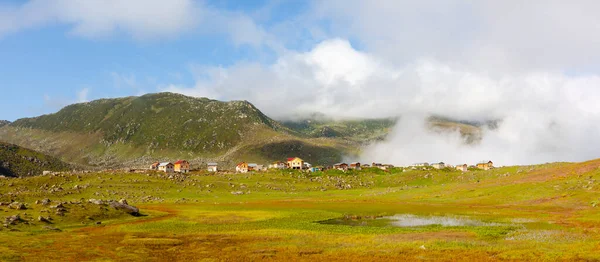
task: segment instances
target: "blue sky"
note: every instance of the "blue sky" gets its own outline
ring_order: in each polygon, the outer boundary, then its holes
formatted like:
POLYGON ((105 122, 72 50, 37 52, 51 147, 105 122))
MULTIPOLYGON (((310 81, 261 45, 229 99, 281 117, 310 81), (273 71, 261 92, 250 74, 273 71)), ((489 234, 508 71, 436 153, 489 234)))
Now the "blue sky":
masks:
MULTIPOLYGON (((68 104, 98 98, 126 96, 159 91, 168 84, 193 85, 194 79, 190 71, 190 65, 217 66, 226 67, 240 61, 258 61, 267 63, 274 59, 274 52, 270 47, 253 45, 246 43, 235 43, 227 32, 211 31, 207 32, 201 25, 166 36, 159 34, 141 39, 134 38, 131 31, 115 29, 107 35, 93 36, 84 36, 73 34, 73 23, 58 23, 50 21, 4 34, 0 34, 0 85, 5 97, 11 97, 0 104, 0 119, 12 120, 53 112, 68 104)), ((267 27, 298 15, 309 6, 307 1, 229 1, 215 0, 206 2, 197 2, 218 12, 233 15, 253 16, 251 21, 261 27, 267 27)), ((0 3, 6 7, 17 9, 36 1, 12 1, 0 3)), ((290 48, 302 48, 290 43, 290 48)))

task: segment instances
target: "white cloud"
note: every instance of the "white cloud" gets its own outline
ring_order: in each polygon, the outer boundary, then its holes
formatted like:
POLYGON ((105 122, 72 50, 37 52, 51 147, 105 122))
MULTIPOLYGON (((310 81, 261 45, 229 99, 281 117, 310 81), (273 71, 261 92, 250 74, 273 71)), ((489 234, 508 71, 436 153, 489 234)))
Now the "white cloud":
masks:
POLYGON ((73 25, 71 32, 77 35, 94 38, 107 36, 119 31, 129 33, 136 38, 142 38, 170 36, 194 27, 202 15, 201 9, 194 1, 186 0, 163 1, 157 0, 130 0, 126 1, 112 0, 90 0, 86 1, 68 0, 31 0, 20 6, 5 6, 0 12, 0 35, 12 32, 53 23, 64 23, 73 25))
POLYGON ((503 72, 516 73, 534 70, 556 70, 597 68, 600 55, 600 17, 595 13, 600 7, 600 2, 587 0, 569 1, 552 0, 514 1, 495 1, 491 0, 475 1, 454 0, 444 1, 428 1, 389 0, 373 1, 351 0, 332 0, 330 1, 315 1, 313 12, 320 18, 331 22, 333 34, 346 38, 351 38, 361 42, 369 52, 398 63, 410 63, 417 59, 428 57, 450 64, 470 67, 471 69, 499 73, 503 72))
POLYGON ((498 76, 455 67, 435 60, 418 60, 400 67, 388 63, 372 55, 356 50, 345 40, 333 39, 321 43, 306 53, 287 53, 272 65, 267 66, 255 63, 240 63, 228 68, 205 67, 200 69, 204 73, 194 87, 168 86, 166 90, 198 96, 206 96, 223 100, 240 99, 251 101, 267 114, 280 119, 313 112, 319 112, 342 118, 403 116, 387 143, 375 145, 365 151, 364 161, 383 161, 402 164, 434 160, 461 163, 491 158, 501 164, 518 164, 551 161, 570 161, 594 158, 599 153, 600 129, 600 107, 595 100, 600 94, 600 76, 570 76, 553 72, 536 72, 498 76), (465 146, 458 134, 439 135, 423 128, 423 118, 429 113, 470 120, 503 120, 497 130, 486 130, 484 138, 478 146, 465 146))
POLYGON ((31 0, 21 5, 14 5, 0 4, 0 37, 24 30, 55 24, 65 24, 71 26, 70 34, 88 38, 103 38, 123 33, 137 39, 162 39, 198 29, 201 32, 227 35, 236 45, 267 46, 278 50, 282 48, 274 37, 269 34, 244 13, 236 13, 218 9, 205 5, 204 1, 184 0, 129 0, 125 1, 117 0, 31 0))

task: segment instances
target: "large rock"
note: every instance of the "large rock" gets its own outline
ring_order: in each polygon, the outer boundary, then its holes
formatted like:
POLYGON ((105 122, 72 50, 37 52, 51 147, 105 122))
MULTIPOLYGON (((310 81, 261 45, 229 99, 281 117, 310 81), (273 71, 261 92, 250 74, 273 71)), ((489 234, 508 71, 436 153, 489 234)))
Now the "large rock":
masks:
POLYGON ((108 204, 112 207, 116 209, 127 213, 135 216, 139 216, 140 215, 139 210, 138 208, 130 205, 128 205, 126 200, 122 199, 120 202, 112 201, 108 204))
POLYGON ((27 209, 25 205, 22 203, 16 202, 12 202, 8 207, 12 209, 23 210, 27 209))
POLYGON ((5 218, 5 226, 9 225, 13 225, 17 224, 17 223, 22 221, 22 220, 19 214, 11 216, 5 218))
POLYGON ((102 205, 105 204, 104 201, 96 199, 89 199, 88 202, 91 203, 98 205, 102 205))

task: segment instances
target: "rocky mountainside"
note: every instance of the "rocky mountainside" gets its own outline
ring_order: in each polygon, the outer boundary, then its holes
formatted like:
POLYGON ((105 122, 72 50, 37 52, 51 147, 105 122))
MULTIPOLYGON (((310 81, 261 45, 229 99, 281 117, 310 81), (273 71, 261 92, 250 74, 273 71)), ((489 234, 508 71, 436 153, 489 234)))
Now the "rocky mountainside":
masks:
POLYGON ((70 169, 70 165, 67 164, 54 157, 49 156, 35 151, 20 147, 16 145, 0 142, 0 175, 11 177, 24 177, 38 175, 42 174, 43 171, 66 171, 70 169))
POLYGON ((11 123, 10 121, 4 120, 0 120, 0 127, 2 127, 11 123))
POLYGON ((212 153, 222 153, 236 145, 242 140, 249 129, 258 126, 269 129, 277 130, 281 129, 278 123, 267 117, 250 103, 246 101, 223 102, 201 98, 194 98, 171 93, 161 93, 134 97, 96 100, 92 102, 72 105, 66 107, 57 113, 33 118, 20 119, 11 124, 12 127, 28 128, 56 132, 99 133, 102 138, 101 144, 108 146, 115 144, 129 144, 146 147, 148 151, 157 150, 171 150, 200 151, 212 153))
POLYGON ((205 98, 196 98, 170 93, 159 93, 135 97, 104 99, 67 106, 57 113, 31 118, 20 119, 0 129, 0 139, 31 148, 62 158, 66 161, 93 167, 145 166, 152 161, 184 158, 198 162, 216 161, 233 163, 241 158, 250 161, 270 161, 287 157, 291 154, 302 156, 313 162, 320 162, 325 159, 327 163, 341 160, 342 152, 357 146, 351 142, 333 139, 323 139, 304 136, 299 132, 284 126, 268 117, 247 101, 222 102, 205 98), (315 152, 327 152, 327 156, 320 158, 324 154, 315 152), (310 151, 304 155, 303 149, 310 151))
MULTIPOLYGON (((32 118, 24 118, 0 127, 0 140, 38 151, 61 159, 66 162, 91 168, 144 167, 155 161, 173 161, 177 159, 187 159, 197 167, 207 162, 219 162, 230 167, 241 160, 264 163, 297 155, 309 162, 317 164, 330 164, 341 161, 342 157, 358 155, 362 146, 374 141, 383 140, 396 123, 396 119, 374 119, 336 120, 317 114, 300 120, 279 122, 268 117, 248 101, 225 102, 170 93, 159 93, 140 96, 100 100, 70 105, 55 113, 32 118)), ((480 128, 475 125, 430 118, 431 128, 438 131, 459 130, 471 142, 476 142, 481 136, 480 128)))

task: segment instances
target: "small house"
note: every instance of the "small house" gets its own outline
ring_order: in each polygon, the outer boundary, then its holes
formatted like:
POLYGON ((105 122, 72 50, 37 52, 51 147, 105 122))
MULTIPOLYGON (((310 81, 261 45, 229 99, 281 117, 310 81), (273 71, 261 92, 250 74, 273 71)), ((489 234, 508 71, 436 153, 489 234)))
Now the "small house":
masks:
POLYGON ((494 168, 493 163, 492 161, 482 161, 477 164, 476 167, 480 169, 487 170, 494 168))
POLYGON ((369 164, 365 164, 360 167, 368 168, 371 166, 369 164))
POLYGON ((174 164, 173 164, 169 162, 162 162, 164 163, 160 163, 158 167, 158 170, 166 173, 173 173, 174 171, 174 164))
POLYGON ((208 162, 207 167, 208 172, 218 172, 218 164, 216 163, 209 163, 208 162))
POLYGON ((283 162, 279 161, 275 162, 273 162, 273 163, 269 165, 269 169, 285 169, 287 168, 287 164, 283 162))
POLYGON ((243 162, 239 163, 236 167, 236 172, 239 173, 247 173, 249 170, 249 166, 246 162, 243 162))
POLYGON ((336 163, 338 164, 334 164, 333 168, 339 170, 345 171, 348 170, 348 164, 344 163, 336 163))
POLYGON ((174 163, 174 170, 175 172, 184 173, 188 173, 190 169, 190 164, 188 161, 184 160, 179 160, 174 163))
POLYGON ((264 170, 264 165, 253 163, 249 163, 248 166, 248 171, 264 171, 265 169, 264 170))
POLYGON ((258 171, 257 169, 258 165, 255 163, 248 163, 248 171, 258 171))
POLYGON ((468 170, 468 166, 467 164, 463 164, 461 165, 456 165, 456 169, 461 171, 463 172, 467 172, 468 170))
POLYGON ((294 158, 288 158, 287 161, 288 168, 293 169, 303 169, 304 165, 304 161, 301 159, 297 157, 292 157, 294 158))
POLYGON ((150 170, 158 170, 158 168, 160 164, 159 162, 157 162, 153 163, 150 167, 150 170))
POLYGON ((378 168, 384 170, 386 169, 382 163, 379 163, 373 162, 371 166, 371 167, 376 168, 378 168))
POLYGON ((431 166, 436 169, 441 169, 445 168, 445 164, 444 162, 441 162, 437 163, 432 163, 431 166))
POLYGON ((349 168, 351 169, 360 170, 361 168, 361 164, 358 162, 352 162, 354 163, 350 163, 349 168))

